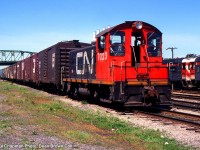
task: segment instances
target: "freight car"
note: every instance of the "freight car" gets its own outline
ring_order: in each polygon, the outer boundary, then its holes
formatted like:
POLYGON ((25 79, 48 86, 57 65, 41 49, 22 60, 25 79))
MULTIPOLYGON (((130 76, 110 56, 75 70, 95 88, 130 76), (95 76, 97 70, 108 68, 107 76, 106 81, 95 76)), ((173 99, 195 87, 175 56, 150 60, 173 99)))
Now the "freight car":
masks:
POLYGON ((37 68, 35 69, 39 71, 37 72, 38 78, 35 79, 35 82, 39 85, 43 87, 52 89, 59 90, 59 89, 64 90, 64 85, 63 78, 68 76, 67 75, 69 66, 69 52, 73 50, 78 49, 82 47, 87 47, 91 45, 91 44, 79 42, 78 40, 74 40, 72 41, 64 42, 60 42, 38 53, 38 60, 36 63, 37 68))
MULTIPOLYGON (((61 42, 42 51, 18 63, 17 66, 16 75, 12 79, 21 81, 43 87, 58 90, 66 90, 68 94, 74 97, 80 94, 87 94, 91 97, 106 102, 118 102, 128 106, 160 105, 167 106, 171 105, 170 100, 170 88, 168 78, 168 69, 166 65, 162 64, 162 33, 155 27, 147 23, 139 21, 127 21, 127 22, 105 29, 96 35, 94 44, 81 43, 77 41, 61 42)), ((3 73, 6 78, 10 78, 13 73, 11 70, 12 66, 4 69, 3 73)))
POLYGON ((196 55, 192 54, 189 54, 185 56, 187 57, 182 58, 168 59, 163 60, 163 63, 168 65, 169 69, 169 78, 171 83, 173 84, 174 88, 178 88, 181 89, 186 88, 184 89, 192 88, 196 88, 196 89, 200 87, 200 57, 196 55))
POLYGON ((182 60, 185 58, 177 58, 175 59, 165 59, 163 60, 163 64, 166 64, 168 68, 169 72, 169 79, 171 83, 172 87, 173 90, 174 88, 177 89, 181 87, 182 87, 183 83, 182 85, 182 60))
POLYGON ((2 70, 0 68, 0 78, 2 78, 2 70))
POLYGON ((69 51, 79 48, 84 47, 92 45, 87 43, 82 43, 77 40, 71 40, 73 41, 68 41, 60 42, 39 52, 39 53, 34 54, 27 58, 23 60, 18 62, 15 64, 3 69, 3 78, 11 80, 17 82, 33 86, 41 87, 45 89, 60 90, 61 90, 64 84, 63 83, 62 78, 67 76, 66 75, 66 70, 69 66, 69 51))

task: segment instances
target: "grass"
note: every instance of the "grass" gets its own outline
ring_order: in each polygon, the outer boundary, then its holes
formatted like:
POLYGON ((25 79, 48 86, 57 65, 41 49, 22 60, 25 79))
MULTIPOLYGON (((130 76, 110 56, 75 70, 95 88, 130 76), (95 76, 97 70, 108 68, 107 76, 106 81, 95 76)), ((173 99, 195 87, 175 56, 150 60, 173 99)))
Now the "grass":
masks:
POLYGON ((2 120, 4 121, 0 121, 0 130, 2 130, 8 128, 12 126, 11 123, 11 121, 9 120, 2 120))
MULTIPOLYGON (((24 121, 23 120, 14 123, 20 125, 25 125, 29 124, 38 126, 37 133, 34 129, 31 134, 36 135, 39 131, 52 136, 56 136, 76 142, 113 147, 111 146, 117 147, 135 149, 149 149, 154 150, 167 149, 165 150, 190 149, 178 144, 175 140, 164 137, 162 135, 159 131, 149 130, 133 126, 124 121, 122 121, 117 118, 106 116, 107 115, 100 112, 96 112, 88 110, 81 110, 76 107, 73 107, 67 104, 60 101, 57 101, 32 91, 32 90, 6 82, 1 82, 0 87, 0 94, 6 95, 6 99, 3 103, 7 105, 13 106, 14 109, 11 110, 12 115, 16 115, 24 118, 24 116, 30 116, 28 120, 24 121)), ((13 122, 7 121, 0 121, 0 130, 7 128, 14 124, 13 122)), ((82 104, 86 104, 83 101, 82 104)))
POLYGON ((71 140, 76 141, 78 138, 79 140, 78 141, 86 143, 84 142, 88 141, 92 139, 91 138, 94 136, 90 135, 92 134, 85 131, 77 130, 70 130, 68 131, 64 131, 66 132, 62 133, 63 135, 71 140))

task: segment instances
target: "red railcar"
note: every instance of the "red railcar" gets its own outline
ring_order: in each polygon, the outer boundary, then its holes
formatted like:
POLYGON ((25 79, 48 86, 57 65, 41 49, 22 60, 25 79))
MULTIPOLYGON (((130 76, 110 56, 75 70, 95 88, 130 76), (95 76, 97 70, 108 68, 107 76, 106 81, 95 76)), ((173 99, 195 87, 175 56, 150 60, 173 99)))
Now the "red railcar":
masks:
POLYGON ((11 74, 12 66, 10 66, 6 68, 5 74, 6 78, 11 79, 13 79, 12 72, 11 74))
POLYGON ((21 61, 20 61, 16 63, 17 69, 16 81, 17 79, 18 81, 21 80, 21 61))
POLYGON ((9 79, 13 79, 13 71, 12 70, 13 66, 12 65, 7 68, 6 75, 9 79))
POLYGON ((13 72, 14 74, 13 69, 14 68, 13 65, 11 65, 8 70, 8 75, 10 79, 14 79, 14 75, 13 72))
POLYGON ((23 81, 25 80, 25 68, 24 70, 25 66, 25 60, 22 60, 21 63, 21 69, 20 74, 21 72, 20 80, 23 81))
POLYGON ((13 79, 15 79, 16 81, 17 77, 17 64, 13 64, 12 67, 13 65, 13 79))
POLYGON ((7 68, 3 68, 5 69, 2 69, 2 77, 3 79, 7 79, 7 68))
POLYGON ((3 69, 2 70, 2 77, 1 75, 2 79, 4 79, 6 78, 6 68, 5 68, 3 69))
POLYGON ((46 61, 45 58, 46 60, 46 56, 44 59, 44 55, 46 53, 44 49, 42 52, 41 50, 38 54, 38 82, 41 83, 39 82, 44 83, 46 83, 45 76, 46 78, 46 70, 43 69, 47 67, 44 67, 44 60, 46 61), (44 73, 45 71, 45 75, 44 73))
POLYGON ((30 82, 37 83, 38 83, 38 53, 35 54, 30 57, 30 82))
POLYGON ((31 79, 31 58, 29 57, 25 59, 24 62, 24 80, 25 82, 29 82, 31 79))

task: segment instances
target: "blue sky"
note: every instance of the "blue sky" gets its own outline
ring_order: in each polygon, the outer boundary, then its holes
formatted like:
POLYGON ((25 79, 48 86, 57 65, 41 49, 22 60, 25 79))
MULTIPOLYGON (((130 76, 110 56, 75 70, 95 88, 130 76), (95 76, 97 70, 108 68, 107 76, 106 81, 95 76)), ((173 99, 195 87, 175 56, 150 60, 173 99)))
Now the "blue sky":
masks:
POLYGON ((24 50, 37 52, 58 42, 67 40, 78 39, 83 42, 90 42, 92 38, 92 32, 98 29, 102 29, 108 25, 113 26, 128 20, 140 20, 151 24, 160 29, 163 34, 163 57, 171 57, 171 51, 164 50, 169 47, 175 47, 179 48, 175 52, 175 57, 180 57, 184 56, 188 53, 195 53, 200 55, 200 0, 118 0, 102 0, 98 1, 90 0, 0 0, 0 49, 24 50))

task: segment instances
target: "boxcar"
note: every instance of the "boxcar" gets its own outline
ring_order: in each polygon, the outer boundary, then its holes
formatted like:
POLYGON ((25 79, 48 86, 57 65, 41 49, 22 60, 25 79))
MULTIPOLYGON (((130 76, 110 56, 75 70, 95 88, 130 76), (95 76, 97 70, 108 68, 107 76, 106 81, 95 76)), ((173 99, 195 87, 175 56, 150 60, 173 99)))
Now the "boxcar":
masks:
POLYGON ((163 60, 163 63, 168 65, 169 71, 169 79, 171 83, 172 83, 174 88, 199 88, 200 86, 200 57, 199 57, 195 55, 188 54, 185 58, 181 58, 167 59, 163 60))
POLYGON ((31 73, 31 58, 29 57, 25 59, 24 62, 24 70, 25 74, 24 79, 25 82, 30 82, 31 77, 30 79, 31 73))
POLYGON ((196 57, 195 70, 195 81, 197 85, 197 87, 200 87, 200 57, 198 57, 197 59, 196 57))
POLYGON ((3 70, 1 68, 0 70, 0 78, 2 78, 3 74, 3 70))
POLYGON ((185 58, 177 58, 173 59, 165 59, 164 58, 163 63, 167 65, 169 70, 169 79, 171 83, 174 87, 175 88, 181 88, 182 86, 182 60, 185 58))
POLYGON ((69 51, 84 47, 92 45, 87 43, 82 43, 77 40, 72 40, 74 41, 70 41, 60 42, 38 53, 38 72, 39 76, 38 78, 39 84, 48 84, 49 88, 51 84, 54 88, 55 85, 58 89, 60 89, 63 84, 63 83, 62 79, 67 76, 68 72, 66 72, 68 67, 69 67, 69 51))
POLYGON ((38 83, 38 53, 35 54, 30 57, 30 81, 33 83, 38 83))

